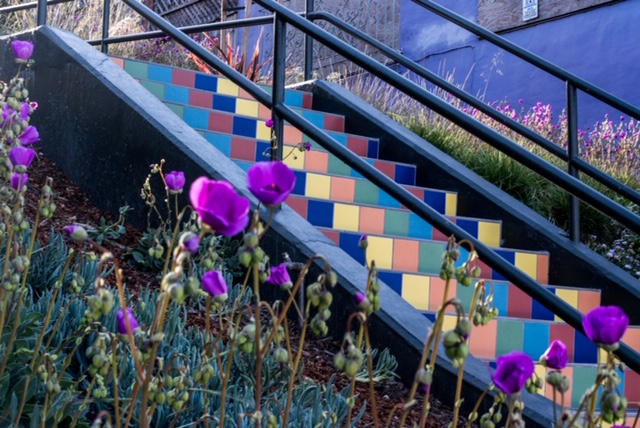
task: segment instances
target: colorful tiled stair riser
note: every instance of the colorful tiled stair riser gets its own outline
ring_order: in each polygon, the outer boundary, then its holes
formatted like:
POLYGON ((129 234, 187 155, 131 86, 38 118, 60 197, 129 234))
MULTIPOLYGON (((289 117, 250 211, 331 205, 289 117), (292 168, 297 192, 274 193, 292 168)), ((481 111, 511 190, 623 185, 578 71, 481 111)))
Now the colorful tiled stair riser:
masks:
MULTIPOLYGON (((363 234, 368 235, 367 257, 376 261, 382 280, 427 317, 433 319, 443 299, 444 281, 438 277, 447 237, 359 175, 348 166, 287 123, 284 134, 285 162, 296 172, 296 186, 287 203, 352 257, 364 264, 364 255, 357 243, 363 234), (311 151, 299 151, 299 143, 311 142, 311 151)), ((268 159, 271 131, 265 124, 271 112, 230 81, 216 76, 124 59, 112 59, 220 151, 246 170, 254 162, 268 159)), ((572 406, 577 407, 584 391, 594 382, 597 364, 604 356, 585 336, 571 328, 540 304, 511 284, 481 261, 477 261, 483 279, 491 282, 494 305, 499 309, 499 317, 473 332, 470 343, 471 354, 493 365, 497 356, 515 350, 521 350, 537 361, 552 340, 562 340, 568 348, 570 365, 562 372, 570 378, 572 386, 566 395, 572 406)), ((343 116, 313 111, 311 93, 286 90, 285 102, 338 141, 479 240, 492 247, 506 260, 542 284, 548 284, 549 253, 501 248, 501 224, 499 220, 456 217, 458 197, 455 192, 416 187, 416 166, 378 159, 379 143, 375 137, 344 134, 345 120, 343 116)), ((583 313, 600 305, 599 291, 548 285, 546 289, 583 313)), ((634 409, 640 402, 640 375, 628 370, 622 375, 621 389, 634 409)), ((474 290, 454 282, 449 297, 458 297, 468 311, 474 290)), ((640 328, 630 327, 622 341, 640 350, 640 328)), ((444 329, 453 328, 455 315, 446 315, 444 329)), ((552 388, 548 384, 542 389, 546 396, 553 398, 552 388)), ((544 368, 536 365, 536 371, 544 379, 544 368)), ((463 249, 458 265, 468 256, 463 249)))

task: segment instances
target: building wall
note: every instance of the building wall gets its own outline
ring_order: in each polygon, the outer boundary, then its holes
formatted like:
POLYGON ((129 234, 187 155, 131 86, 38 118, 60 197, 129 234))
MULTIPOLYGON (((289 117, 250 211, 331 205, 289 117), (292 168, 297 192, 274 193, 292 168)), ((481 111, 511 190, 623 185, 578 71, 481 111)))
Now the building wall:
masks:
MULTIPOLYGON (((528 108, 539 102, 553 104, 555 112, 565 107, 565 87, 559 80, 535 68, 452 24, 409 0, 402 0, 400 16, 400 48, 406 56, 443 75, 453 76, 455 83, 463 84, 470 93, 483 96, 486 102, 506 100, 513 104, 523 99, 523 107, 528 108)), ((640 19, 640 0, 624 0, 503 34, 507 39, 635 105, 640 105, 640 87, 637 82, 640 69, 640 38, 638 31, 640 19)), ((579 123, 583 127, 602 119, 607 112, 615 119, 619 114, 587 95, 579 94, 579 123)), ((475 22, 478 14, 478 0, 438 0, 439 4, 475 22)))

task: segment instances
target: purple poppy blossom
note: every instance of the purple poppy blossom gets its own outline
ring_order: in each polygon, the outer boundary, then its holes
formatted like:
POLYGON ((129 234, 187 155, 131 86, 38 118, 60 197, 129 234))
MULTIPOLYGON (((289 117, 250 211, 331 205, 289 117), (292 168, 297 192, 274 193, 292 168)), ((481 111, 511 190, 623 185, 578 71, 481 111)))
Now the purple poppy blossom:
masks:
POLYGON ((221 271, 217 270, 213 270, 215 271, 210 271, 202 275, 202 286, 203 290, 216 300, 221 302, 227 299, 227 293, 228 289, 226 281, 221 271))
POLYGON ((312 145, 309 141, 305 141, 307 142, 304 142, 303 147, 304 145, 304 150, 306 151, 310 151, 312 147, 312 145))
POLYGON ((31 144, 35 143, 40 140, 39 134, 35 126, 29 125, 24 131, 18 138, 18 139, 23 146, 31 145, 31 144))
POLYGON ((180 242, 184 250, 190 252, 188 253, 194 254, 198 252, 199 247, 200 243, 200 239, 198 235, 192 232, 184 232, 180 238, 180 242))
POLYGON ((568 362, 569 358, 566 345, 562 341, 558 340, 554 340, 549 347, 541 357, 540 360, 546 367, 557 370, 561 370, 565 368, 568 362))
POLYGON ((281 288, 289 288, 293 285, 288 271, 285 262, 277 266, 271 266, 269 275, 266 279, 266 281, 277 286, 281 288))
POLYGON ((18 172, 24 172, 24 168, 28 167, 32 162, 35 156, 35 152, 33 149, 17 146, 11 149, 9 153, 9 157, 12 165, 15 167, 22 167, 23 170, 18 172))
POLYGON ((217 233, 227 236, 234 236, 244 229, 247 225, 249 221, 249 200, 237 194, 233 188, 228 182, 211 180, 205 177, 199 177, 191 186, 189 194, 192 206, 199 216, 202 223, 206 224, 217 233))
POLYGON ((11 125, 13 117, 15 116, 15 110, 11 109, 8 104, 9 103, 5 103, 2 109, 1 116, 2 120, 0 123, 0 127, 4 127, 6 125, 11 125))
POLYGON ((132 310, 126 307, 128 323, 129 321, 130 330, 127 330, 127 324, 125 318, 124 311, 118 309, 116 323, 117 332, 122 335, 127 335, 129 331, 133 332, 135 329, 139 328, 139 324, 134 316, 132 310))
POLYGON ((31 112, 31 108, 30 104, 26 102, 22 102, 20 107, 19 114, 20 118, 25 121, 28 119, 31 112))
POLYGON ((181 193, 184 187, 185 183, 185 177, 183 171, 171 171, 165 175, 165 179, 167 187, 171 193, 176 194, 181 193))
POLYGON ((275 162, 258 162, 251 166, 247 173, 248 187, 252 194, 258 198, 263 203, 267 205, 278 205, 284 201, 294 189, 296 178, 292 170, 284 163, 277 161, 275 162))
POLYGON ((67 237, 73 239, 74 241, 81 242, 88 238, 88 234, 86 230, 82 226, 74 225, 68 225, 63 228, 64 233, 67 237))
POLYGON ((272 118, 266 120, 265 125, 266 127, 271 128, 274 126, 274 122, 272 118))
POLYGON ((11 177, 10 181, 11 185, 12 188, 18 191, 22 190, 25 186, 28 180, 28 174, 26 173, 21 173, 15 172, 11 177))
POLYGON ((495 373, 492 374, 492 380, 495 385, 507 395, 518 393, 522 389, 526 382, 532 375, 534 371, 534 364, 531 358, 524 352, 514 351, 508 354, 497 357, 497 367, 495 373))
POLYGON ((14 56, 17 62, 21 62, 23 63, 27 61, 33 54, 34 47, 33 42, 16 40, 11 43, 12 47, 14 56))
POLYGON ((624 334, 628 326, 629 322, 628 318, 621 308, 614 306, 602 306, 592 310, 583 316, 582 324, 585 331, 586 336, 596 344, 607 345, 613 345, 620 341, 624 334))

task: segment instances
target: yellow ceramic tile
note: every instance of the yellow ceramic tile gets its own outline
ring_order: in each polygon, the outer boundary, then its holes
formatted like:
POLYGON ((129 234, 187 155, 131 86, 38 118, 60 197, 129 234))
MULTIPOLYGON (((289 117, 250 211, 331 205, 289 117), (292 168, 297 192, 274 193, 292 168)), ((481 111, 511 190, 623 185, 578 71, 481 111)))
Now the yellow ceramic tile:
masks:
POLYGON ((546 368, 540 364, 536 364, 535 367, 535 372, 538 377, 542 382, 542 388, 538 390, 539 394, 544 396, 545 394, 546 372, 546 368))
POLYGON ((457 316, 455 315, 446 315, 444 316, 443 327, 443 331, 447 331, 449 330, 456 329, 455 328, 457 324, 457 316))
POLYGON ((236 114, 241 115, 252 117, 258 117, 258 108, 259 106, 258 102, 251 100, 247 100, 238 98, 236 101, 236 114))
POLYGON ((478 239, 482 242, 489 246, 494 247, 500 247, 501 235, 501 223, 497 222, 486 222, 480 221, 478 224, 478 239))
POLYGON ((286 156, 284 163, 291 168, 294 169, 304 170, 305 160, 305 152, 301 152, 297 149, 293 149, 293 153, 291 155, 287 156, 291 151, 293 147, 284 146, 284 156, 286 156))
POLYGON ((608 354, 604 349, 600 348, 598 348, 598 363, 602 363, 606 362, 608 358, 608 354))
POLYGON ((430 282, 429 277, 406 274, 404 274, 402 278, 402 297, 416 309, 425 311, 429 309, 429 292, 430 282))
POLYGON ((239 93, 239 87, 235 84, 229 80, 225 79, 220 79, 219 77, 217 84, 217 93, 237 97, 239 93))
POLYGON ((454 216, 456 215, 457 205, 457 194, 453 194, 447 193, 445 199, 446 199, 445 204, 445 214, 449 216, 454 216))
POLYGON ((357 232, 359 229, 359 224, 360 210, 358 206, 338 203, 334 203, 333 229, 357 232))
POLYGON ((374 260, 377 267, 381 269, 391 269, 393 260, 393 239, 373 236, 369 236, 368 239, 369 243, 366 256, 368 261, 374 260))
POLYGON ((332 177, 325 175, 314 174, 308 173, 306 181, 305 196, 314 198, 325 199, 325 200, 330 199, 330 185, 331 183, 330 178, 332 177))
POLYGON ((271 128, 269 128, 265 125, 265 121, 261 120, 257 120, 257 132, 256 139, 269 142, 270 140, 271 142, 271 128))
POLYGON ((516 252, 515 255, 515 266, 517 267, 536 280, 537 274, 537 254, 516 252))
MULTIPOLYGON (((578 308, 578 290, 556 289, 556 295, 563 300, 569 304, 574 308, 578 308)), ((562 321, 556 314, 555 321, 562 321)))

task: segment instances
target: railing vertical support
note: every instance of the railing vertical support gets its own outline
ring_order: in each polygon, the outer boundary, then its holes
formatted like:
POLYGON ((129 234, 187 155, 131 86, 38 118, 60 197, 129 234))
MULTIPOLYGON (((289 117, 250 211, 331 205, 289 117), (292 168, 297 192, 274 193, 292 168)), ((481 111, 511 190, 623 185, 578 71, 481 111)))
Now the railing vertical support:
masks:
MULTIPOLYGON (((577 113, 577 92, 576 88, 571 82, 567 82, 567 107, 568 129, 568 173, 579 180, 579 171, 573 163, 579 156, 578 144, 577 113)), ((580 242, 580 201, 576 196, 569 194, 569 235, 571 240, 575 242, 580 242)))
POLYGON ((274 122, 274 131, 275 141, 272 141, 272 145, 271 156, 272 160, 283 160, 283 149, 282 145, 283 139, 284 121, 280 115, 276 113, 275 107, 284 104, 285 90, 284 91, 285 79, 286 55, 286 23, 278 13, 274 13, 274 46, 273 69, 272 102, 272 118, 274 122))
MULTIPOLYGON (((304 37, 305 39, 304 62, 304 81, 312 79, 313 61, 313 38, 309 34, 305 33, 304 37)), ((310 15, 314 10, 314 0, 306 0, 305 15, 308 20, 310 15)))
POLYGON ((36 21, 38 26, 45 25, 46 25, 47 11, 47 4, 46 0, 38 0, 36 21))
POLYGON ((108 44, 103 41, 109 37, 110 13, 110 0, 104 0, 103 5, 103 11, 102 34, 102 38, 101 49, 102 53, 107 54, 108 52, 108 44))

